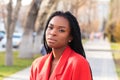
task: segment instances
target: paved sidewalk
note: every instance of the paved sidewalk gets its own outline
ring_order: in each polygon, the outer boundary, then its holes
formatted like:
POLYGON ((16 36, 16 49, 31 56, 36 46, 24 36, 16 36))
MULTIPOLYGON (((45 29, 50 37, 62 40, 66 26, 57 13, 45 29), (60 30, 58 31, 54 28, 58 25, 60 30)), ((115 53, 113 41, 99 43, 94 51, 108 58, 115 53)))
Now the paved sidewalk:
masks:
POLYGON ((30 67, 27 68, 16 73, 10 76, 3 79, 4 80, 29 80, 30 71, 30 67))
MULTIPOLYGON (((106 41, 100 40, 97 40, 93 41, 88 41, 84 46, 87 57, 88 60, 92 69, 93 75, 93 80, 118 80, 117 75, 115 71, 115 67, 114 62, 112 57, 112 53, 107 51, 103 51, 106 50, 110 50, 110 44, 106 41), (102 51, 96 51, 98 50, 104 50, 102 51), (90 51, 88 50, 92 49, 92 51, 90 51)), ((29 80, 29 74, 30 68, 31 67, 27 68, 26 69, 16 73, 17 74, 14 74, 9 77, 4 79, 5 80, 29 80)))
POLYGON ((93 80, 118 80, 118 78, 116 72, 115 65, 113 60, 112 53, 108 50, 110 50, 110 45, 107 41, 101 40, 96 40, 92 41, 88 41, 84 46, 86 50, 85 53, 86 51, 87 58, 89 62, 92 69, 93 75, 93 80))

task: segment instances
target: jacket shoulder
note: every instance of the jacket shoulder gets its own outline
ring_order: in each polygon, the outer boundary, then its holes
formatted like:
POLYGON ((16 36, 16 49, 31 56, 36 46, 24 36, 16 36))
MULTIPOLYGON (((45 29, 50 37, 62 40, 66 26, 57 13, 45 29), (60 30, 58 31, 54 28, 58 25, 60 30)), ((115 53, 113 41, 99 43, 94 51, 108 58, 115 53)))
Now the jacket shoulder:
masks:
POLYGON ((88 65, 89 64, 86 58, 85 58, 81 55, 73 51, 72 50, 71 58, 75 66, 76 65, 81 65, 85 64, 88 65))
POLYGON ((37 58, 33 61, 32 66, 34 65, 34 68, 36 68, 43 65, 49 55, 49 54, 42 56, 37 58))
POLYGON ((72 53, 71 57, 73 58, 71 58, 73 70, 73 77, 72 75, 73 79, 74 80, 92 80, 92 75, 89 63, 87 60, 88 59, 86 59, 82 56, 79 54, 75 52, 73 53, 72 53))

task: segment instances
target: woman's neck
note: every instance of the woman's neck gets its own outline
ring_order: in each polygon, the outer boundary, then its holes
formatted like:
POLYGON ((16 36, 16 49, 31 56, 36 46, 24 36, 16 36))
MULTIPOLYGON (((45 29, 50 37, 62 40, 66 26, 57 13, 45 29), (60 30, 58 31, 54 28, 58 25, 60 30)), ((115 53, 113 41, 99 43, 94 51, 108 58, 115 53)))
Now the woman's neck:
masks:
POLYGON ((61 56, 63 52, 66 47, 62 47, 64 48, 59 48, 55 49, 57 48, 52 48, 53 58, 55 60, 59 60, 59 59, 61 56))

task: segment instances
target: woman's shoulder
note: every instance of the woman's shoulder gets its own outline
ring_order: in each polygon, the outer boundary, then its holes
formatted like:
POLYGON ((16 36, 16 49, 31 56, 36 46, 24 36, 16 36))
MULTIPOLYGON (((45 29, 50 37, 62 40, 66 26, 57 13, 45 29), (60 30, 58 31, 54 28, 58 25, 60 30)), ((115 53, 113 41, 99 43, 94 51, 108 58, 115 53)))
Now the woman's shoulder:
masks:
POLYGON ((87 61, 86 58, 81 55, 73 50, 73 49, 69 47, 70 48, 68 48, 71 54, 70 53, 69 59, 75 62, 77 61, 78 62, 83 62, 81 61, 85 62, 84 61, 86 62, 87 61))
POLYGON ((37 66, 44 63, 49 55, 50 54, 46 54, 46 55, 36 58, 33 62, 32 65, 36 65, 37 66))
POLYGON ((85 58, 81 55, 73 51, 73 52, 70 57, 70 58, 74 65, 76 64, 77 65, 88 65, 89 64, 86 58, 85 58))

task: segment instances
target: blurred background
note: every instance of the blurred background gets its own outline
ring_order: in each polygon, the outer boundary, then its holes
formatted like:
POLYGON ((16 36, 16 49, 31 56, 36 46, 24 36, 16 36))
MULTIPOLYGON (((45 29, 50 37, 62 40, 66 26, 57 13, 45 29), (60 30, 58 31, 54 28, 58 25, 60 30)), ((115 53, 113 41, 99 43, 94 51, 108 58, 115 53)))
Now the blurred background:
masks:
MULTIPOLYGON (((82 41, 83 39, 83 44, 85 44, 89 41, 95 41, 99 42, 101 41, 105 41, 109 42, 110 46, 110 49, 104 50, 112 53, 112 56, 115 63, 115 69, 117 73, 118 77, 120 77, 120 54, 119 56, 120 50, 120 5, 120 0, 0 0, 0 79, 1 79, 14 73, 31 65, 32 62, 36 57, 44 55, 42 53, 41 55, 42 42, 43 36, 42 38, 44 27, 48 18, 51 14, 52 13, 57 10, 64 11, 68 11, 72 12, 77 19, 79 23, 81 31, 82 41), (6 74, 6 71, 7 73, 9 68, 10 72, 6 74)), ((85 49, 86 51, 91 49, 85 49)), ((92 50, 95 51, 94 47, 92 50)), ((87 57, 89 58, 90 53, 87 57)), ((100 52, 99 48, 96 50, 99 50, 100 52)), ((109 79, 105 79, 103 80, 107 80, 109 79)), ((104 46, 104 45, 105 44, 101 45, 104 46)), ((102 46, 100 45, 99 45, 97 46, 102 46)))

